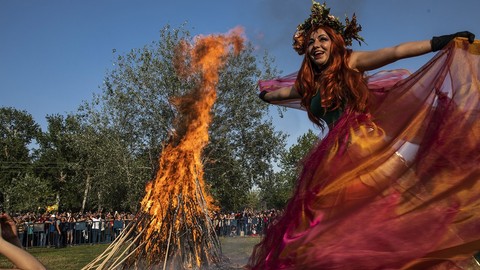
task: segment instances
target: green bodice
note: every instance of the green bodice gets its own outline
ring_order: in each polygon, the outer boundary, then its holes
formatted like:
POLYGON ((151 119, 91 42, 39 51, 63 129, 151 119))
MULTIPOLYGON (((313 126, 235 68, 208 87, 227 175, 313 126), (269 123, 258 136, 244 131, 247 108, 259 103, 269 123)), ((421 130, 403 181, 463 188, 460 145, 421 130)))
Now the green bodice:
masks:
POLYGON ((319 93, 317 92, 312 98, 310 105, 310 110, 312 114, 321 119, 325 121, 327 125, 329 125, 333 123, 339 119, 343 112, 343 109, 340 108, 332 111, 327 111, 325 114, 325 110, 321 105, 321 97, 319 93))

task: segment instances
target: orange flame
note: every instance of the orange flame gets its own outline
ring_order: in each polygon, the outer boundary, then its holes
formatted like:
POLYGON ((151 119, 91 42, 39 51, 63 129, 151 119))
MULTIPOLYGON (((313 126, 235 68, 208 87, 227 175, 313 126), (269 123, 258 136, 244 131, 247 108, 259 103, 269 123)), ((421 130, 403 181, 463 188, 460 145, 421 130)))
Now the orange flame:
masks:
POLYGON ((239 53, 243 48, 243 29, 237 28, 224 35, 197 36, 194 40, 193 46, 183 41, 177 48, 177 53, 179 57, 175 63, 177 73, 181 76, 187 76, 191 74, 201 74, 200 84, 188 94, 172 100, 178 111, 175 123, 175 134, 165 147, 159 160, 159 168, 155 178, 146 185, 146 194, 141 203, 141 211, 147 214, 150 218, 149 223, 140 226, 139 231, 145 229, 143 240, 145 244, 144 249, 150 261, 159 261, 158 257, 177 257, 185 244, 179 234, 188 234, 189 244, 193 250, 191 255, 187 254, 181 254, 182 258, 193 258, 187 264, 199 266, 206 260, 213 259, 201 249, 209 248, 209 243, 202 240, 206 233, 199 222, 209 223, 208 212, 215 210, 214 199, 207 193, 203 176, 203 166, 201 160, 202 151, 208 142, 208 128, 211 121, 211 110, 216 99, 216 87, 219 77, 218 73, 220 68, 224 66, 226 57, 233 47, 234 53, 239 53), (190 59, 190 63, 186 63, 186 59, 190 59))

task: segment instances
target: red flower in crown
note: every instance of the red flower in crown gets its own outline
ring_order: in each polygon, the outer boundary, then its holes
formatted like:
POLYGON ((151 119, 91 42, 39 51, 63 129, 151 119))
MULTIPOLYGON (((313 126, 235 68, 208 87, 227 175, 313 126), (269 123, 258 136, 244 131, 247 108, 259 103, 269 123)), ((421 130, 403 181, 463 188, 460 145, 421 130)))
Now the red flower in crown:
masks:
POLYGON ((353 38, 361 44, 365 40, 358 34, 361 30, 361 25, 357 24, 355 13, 350 21, 348 17, 345 20, 345 25, 341 23, 338 18, 330 14, 330 8, 327 8, 325 3, 322 5, 312 0, 311 16, 298 26, 293 38, 294 40, 293 46, 294 50, 301 55, 304 54, 304 43, 306 39, 305 35, 312 26, 328 26, 334 30, 342 36, 347 46, 351 46, 353 38))

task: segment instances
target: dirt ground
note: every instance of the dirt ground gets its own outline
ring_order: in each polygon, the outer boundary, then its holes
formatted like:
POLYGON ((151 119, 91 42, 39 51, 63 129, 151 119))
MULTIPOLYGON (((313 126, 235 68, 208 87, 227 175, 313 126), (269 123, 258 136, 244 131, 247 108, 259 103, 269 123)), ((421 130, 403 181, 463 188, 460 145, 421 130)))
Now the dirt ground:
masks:
POLYGON ((220 239, 222 247, 222 251, 224 256, 228 260, 222 268, 223 269, 242 269, 246 265, 251 254, 254 246, 256 244, 260 241, 261 237, 255 237, 247 236, 245 237, 221 237, 220 239))

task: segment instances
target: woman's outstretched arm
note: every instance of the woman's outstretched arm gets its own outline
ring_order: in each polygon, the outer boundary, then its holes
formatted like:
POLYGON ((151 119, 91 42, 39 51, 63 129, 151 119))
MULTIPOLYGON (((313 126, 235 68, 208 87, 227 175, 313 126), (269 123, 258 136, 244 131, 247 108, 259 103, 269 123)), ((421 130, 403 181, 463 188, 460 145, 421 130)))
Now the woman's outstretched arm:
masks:
POLYGON ((425 40, 423 41, 419 41, 409 42, 403 43, 393 47, 383 48, 378 50, 370 51, 353 51, 349 61, 350 68, 360 71, 367 71, 379 68, 396 61, 401 59, 418 56, 432 51, 431 46, 430 40, 425 40))
POLYGON ((18 269, 31 270, 29 269, 36 270, 45 270, 46 268, 32 255, 26 251, 6 241, 2 238, 0 241, 0 254, 4 255, 7 259, 11 261, 18 269))
POLYGON ((262 91, 259 96, 262 100, 266 102, 279 101, 290 99, 294 99, 302 97, 300 95, 296 90, 294 86, 287 86, 289 87, 284 87, 272 92, 262 91))
POLYGON ((36 258, 19 246, 17 242, 11 239, 18 239, 16 232, 16 227, 14 222, 8 215, 4 214, 0 216, 0 254, 4 255, 7 259, 11 261, 18 269, 27 270, 44 270, 46 269, 36 258), (8 238, 11 242, 7 241, 8 238))
POLYGON ((416 41, 403 43, 396 46, 370 51, 353 51, 349 61, 350 68, 360 71, 367 71, 379 68, 401 59, 422 55, 434 51, 440 50, 456 37, 467 37, 470 43, 474 42, 475 35, 467 31, 463 31, 454 34, 434 37, 430 40, 416 41))

